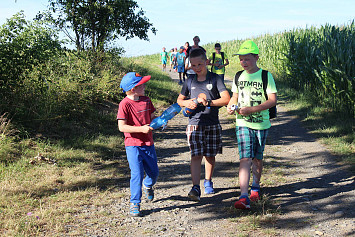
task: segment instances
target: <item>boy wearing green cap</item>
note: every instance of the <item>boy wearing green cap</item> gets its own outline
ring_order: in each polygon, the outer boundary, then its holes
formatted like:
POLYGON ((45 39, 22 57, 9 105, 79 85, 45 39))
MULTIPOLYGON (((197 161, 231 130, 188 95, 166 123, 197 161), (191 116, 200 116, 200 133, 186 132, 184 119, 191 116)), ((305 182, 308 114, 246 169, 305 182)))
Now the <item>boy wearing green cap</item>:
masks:
POLYGON ((268 130, 271 126, 268 109, 276 105, 277 101, 275 82, 271 73, 267 72, 268 81, 266 90, 267 96, 264 93, 262 78, 262 69, 257 66, 259 50, 256 44, 252 40, 247 40, 241 45, 239 50, 236 55, 239 55, 240 63, 244 70, 237 81, 234 81, 232 88, 233 95, 230 100, 227 107, 227 112, 230 114, 236 113, 232 105, 237 105, 236 127, 236 131, 240 161, 239 174, 239 179, 241 194, 239 200, 235 202, 234 206, 238 209, 250 209, 250 201, 256 201, 260 200, 260 180, 263 167, 263 153, 266 141, 268 130), (248 197, 248 192, 251 168, 252 168, 253 180, 250 197, 248 197))

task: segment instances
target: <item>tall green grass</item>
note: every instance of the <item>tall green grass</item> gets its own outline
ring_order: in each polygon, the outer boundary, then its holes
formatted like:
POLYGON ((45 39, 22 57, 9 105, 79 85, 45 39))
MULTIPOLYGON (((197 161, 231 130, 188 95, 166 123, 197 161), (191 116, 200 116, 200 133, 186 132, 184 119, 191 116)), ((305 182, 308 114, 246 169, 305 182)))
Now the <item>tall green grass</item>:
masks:
MULTIPOLYGON (((259 65, 275 74, 278 80, 282 80, 290 87, 301 92, 305 92, 309 91, 313 93, 316 100, 335 111, 345 113, 351 116, 355 117, 355 62, 354 58, 355 52, 355 25, 354 21, 346 25, 340 26, 325 25, 319 28, 313 27, 305 29, 295 29, 291 31, 287 31, 273 35, 263 35, 252 39, 258 46, 260 50, 260 56, 259 65)), ((231 56, 238 51, 239 47, 243 40, 234 40, 232 41, 222 42, 222 51, 226 52, 230 59, 231 65, 227 67, 227 74, 232 76, 235 71, 240 70, 238 58, 231 56)), ((213 52, 214 43, 206 44, 206 48, 208 52, 213 52)))

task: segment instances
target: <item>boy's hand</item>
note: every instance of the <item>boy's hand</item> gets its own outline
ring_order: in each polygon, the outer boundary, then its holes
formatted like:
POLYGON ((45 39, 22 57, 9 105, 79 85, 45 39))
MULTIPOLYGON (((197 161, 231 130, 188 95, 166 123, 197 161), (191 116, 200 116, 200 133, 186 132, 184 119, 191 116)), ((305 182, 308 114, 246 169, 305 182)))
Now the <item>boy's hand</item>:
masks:
POLYGON ((244 107, 239 109, 239 114, 244 115, 242 116, 247 116, 253 113, 252 107, 244 107))
POLYGON ((196 109, 197 105, 198 104, 193 101, 197 98, 193 98, 193 99, 188 100, 188 102, 186 106, 187 108, 192 109, 196 109))
POLYGON ((204 98, 198 97, 197 100, 198 103, 204 105, 202 106, 207 106, 208 103, 206 99, 204 98))
POLYGON ((234 114, 235 110, 233 110, 231 109, 231 105, 227 105, 227 113, 231 115, 234 114))
POLYGON ((208 105, 206 94, 202 93, 201 92, 198 96, 197 100, 199 104, 203 104, 201 105, 206 106, 208 105))
POLYGON ((142 133, 147 134, 151 131, 154 130, 153 128, 148 125, 150 124, 145 125, 141 126, 141 131, 142 133))

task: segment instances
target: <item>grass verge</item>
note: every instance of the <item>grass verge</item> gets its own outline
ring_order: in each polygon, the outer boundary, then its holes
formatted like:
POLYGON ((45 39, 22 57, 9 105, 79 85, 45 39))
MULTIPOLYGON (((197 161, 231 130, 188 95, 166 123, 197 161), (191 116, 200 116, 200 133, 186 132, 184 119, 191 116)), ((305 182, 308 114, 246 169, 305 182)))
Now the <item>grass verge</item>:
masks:
MULTIPOLYGON (((129 186, 128 174, 129 170, 124 154, 123 134, 118 132, 116 120, 117 105, 108 101, 106 105, 100 104, 93 110, 96 114, 92 116, 94 120, 85 120, 76 125, 78 132, 70 136, 49 136, 45 137, 40 134, 23 139, 15 135, 10 123, 5 116, 1 116, 0 139, 0 234, 6 236, 32 236, 36 235, 61 236, 65 234, 84 235, 84 230, 73 229, 73 225, 86 217, 88 209, 93 208, 102 210, 102 217, 111 215, 104 207, 123 196, 119 189, 129 186)), ((148 83, 146 92, 151 98, 155 106, 161 109, 165 108, 177 99, 177 91, 176 84, 167 76, 161 73, 158 67, 148 65, 139 59, 123 59, 122 61, 127 71, 136 71, 143 75, 152 75, 152 79, 148 83)))

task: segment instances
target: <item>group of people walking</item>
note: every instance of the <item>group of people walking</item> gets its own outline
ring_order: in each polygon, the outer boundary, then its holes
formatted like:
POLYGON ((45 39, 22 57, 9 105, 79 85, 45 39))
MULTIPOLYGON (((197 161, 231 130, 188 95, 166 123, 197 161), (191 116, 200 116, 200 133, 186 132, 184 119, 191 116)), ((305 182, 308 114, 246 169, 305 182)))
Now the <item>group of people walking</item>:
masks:
MULTIPOLYGON (((170 67, 169 71, 174 71, 179 73, 179 84, 182 85, 186 78, 190 75, 194 75, 196 73, 192 70, 189 56, 191 50, 198 49, 202 49, 206 54, 206 50, 201 46, 199 46, 200 39, 198 35, 193 38, 194 45, 190 46, 189 42, 186 42, 185 45, 180 47, 179 50, 175 47, 176 48, 171 49, 169 54, 164 46, 160 54, 160 58, 162 65, 162 70, 165 71, 169 60, 170 62, 170 67)), ((225 68, 229 63, 227 55, 221 51, 221 46, 218 42, 215 45, 215 52, 211 53, 208 59, 208 65, 211 65, 211 72, 215 73, 224 80, 225 68)))
MULTIPOLYGON (((245 41, 236 53, 244 70, 237 73, 232 86, 232 93, 231 97, 224 84, 224 67, 229 64, 227 56, 222 54, 220 44, 215 45, 216 52, 207 58, 205 49, 198 45, 200 39, 196 36, 193 44, 185 55, 184 48, 180 48, 180 54, 184 54, 184 63, 177 68, 178 73, 183 74, 182 68, 187 68, 186 73, 190 74, 184 82, 180 76, 180 81, 183 85, 176 102, 181 106, 192 110, 186 130, 187 140, 191 155, 191 161, 190 166, 192 182, 192 186, 187 196, 194 201, 200 201, 201 195, 200 179, 202 158, 205 158, 205 176, 203 184, 205 195, 213 195, 215 191, 212 179, 216 161, 216 155, 222 153, 222 130, 219 120, 219 109, 225 106, 228 114, 236 114, 236 132, 240 162, 239 171, 240 196, 234 204, 236 209, 250 209, 250 201, 260 201, 260 182, 263 165, 263 154, 268 130, 271 126, 269 113, 268 109, 276 105, 277 99, 275 81, 270 73, 258 67, 259 50, 256 44, 250 40, 245 41), (252 184, 249 191, 250 170, 252 170, 252 184), (208 70, 208 65, 212 65, 212 72, 208 70), (265 74, 267 80, 265 84, 265 74)), ((144 95, 145 83, 150 80, 151 76, 141 76, 134 72, 129 72, 122 78, 120 86, 127 95, 119 105, 117 116, 119 131, 124 132, 127 157, 131 171, 130 189, 131 193, 131 203, 129 212, 131 216, 141 216, 140 205, 143 190, 147 199, 151 201, 154 199, 154 188, 159 172, 152 134, 153 128, 148 125, 154 118, 155 109, 149 97, 144 95)))

